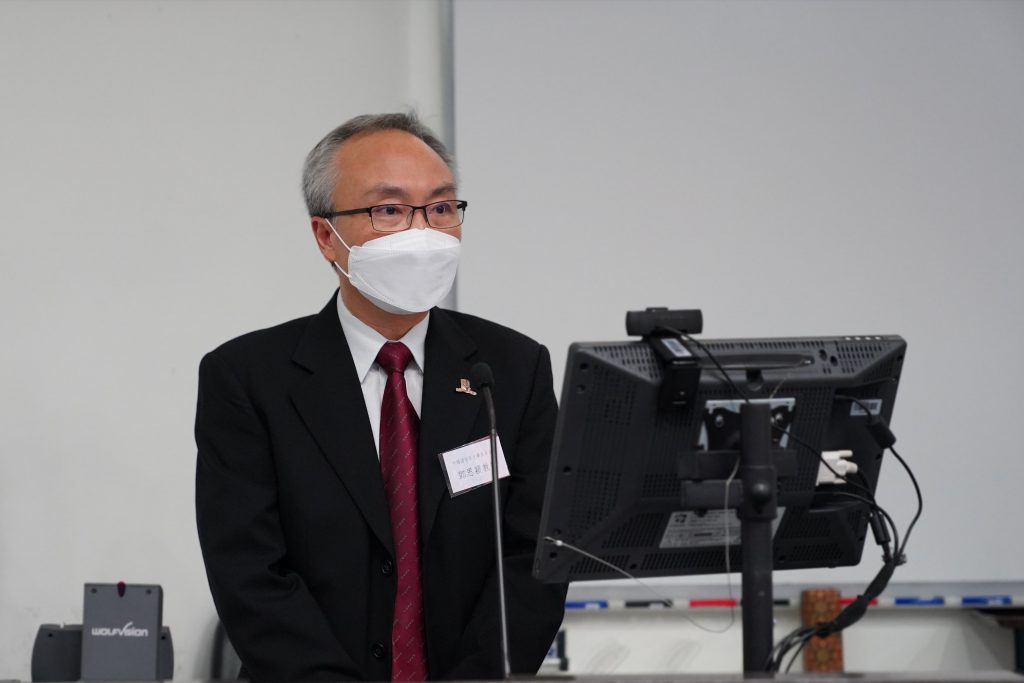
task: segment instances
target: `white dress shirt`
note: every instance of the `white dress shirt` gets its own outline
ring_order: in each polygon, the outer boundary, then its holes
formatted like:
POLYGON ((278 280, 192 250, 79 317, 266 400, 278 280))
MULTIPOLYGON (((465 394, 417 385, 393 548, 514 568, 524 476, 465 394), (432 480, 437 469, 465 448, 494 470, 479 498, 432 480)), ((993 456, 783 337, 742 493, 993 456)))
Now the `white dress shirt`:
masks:
POLYGON ((412 354, 412 359, 404 371, 408 396, 417 414, 421 415, 425 346, 425 340, 429 319, 429 314, 412 328, 400 340, 389 340, 357 318, 346 308, 339 293, 337 300, 339 320, 359 378, 366 408, 373 434, 375 446, 379 455, 381 407, 388 374, 375 362, 381 347, 388 341, 400 341, 408 347, 412 354))

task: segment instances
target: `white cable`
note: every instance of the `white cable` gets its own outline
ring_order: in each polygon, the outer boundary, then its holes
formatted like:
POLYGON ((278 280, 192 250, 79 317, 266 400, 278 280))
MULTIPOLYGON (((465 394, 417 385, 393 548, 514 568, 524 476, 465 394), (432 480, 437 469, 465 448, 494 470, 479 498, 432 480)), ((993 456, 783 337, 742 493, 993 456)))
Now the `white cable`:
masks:
POLYGON ((725 542, 724 546, 727 584, 727 591, 730 602, 730 622, 727 628, 732 626, 735 619, 735 600, 733 596, 733 590, 731 574, 730 549, 729 538, 729 489, 738 472, 741 458, 737 457, 736 462, 725 484, 725 493, 723 507, 723 514, 725 529, 725 542))
MULTIPOLYGON (((647 590, 661 603, 667 606, 672 605, 672 601, 659 593, 650 585, 619 567, 567 542, 546 535, 544 539, 557 547, 565 547, 583 556, 593 560, 611 569, 636 582, 647 590)), ((682 616, 698 628, 709 633, 722 634, 729 630, 735 622, 735 605, 730 605, 730 621, 723 629, 716 629, 704 626, 688 615, 684 614, 682 616)), ((730 579, 729 588, 730 599, 732 596, 730 579)))

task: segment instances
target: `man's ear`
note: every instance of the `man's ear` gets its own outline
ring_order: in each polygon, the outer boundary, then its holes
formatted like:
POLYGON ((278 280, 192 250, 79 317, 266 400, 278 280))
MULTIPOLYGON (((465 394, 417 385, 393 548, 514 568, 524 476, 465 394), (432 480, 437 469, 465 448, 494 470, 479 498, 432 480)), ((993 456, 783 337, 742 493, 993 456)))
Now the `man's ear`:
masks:
POLYGON ((318 217, 311 217, 311 228, 318 247, 325 260, 333 262, 338 260, 332 229, 325 219, 318 217))

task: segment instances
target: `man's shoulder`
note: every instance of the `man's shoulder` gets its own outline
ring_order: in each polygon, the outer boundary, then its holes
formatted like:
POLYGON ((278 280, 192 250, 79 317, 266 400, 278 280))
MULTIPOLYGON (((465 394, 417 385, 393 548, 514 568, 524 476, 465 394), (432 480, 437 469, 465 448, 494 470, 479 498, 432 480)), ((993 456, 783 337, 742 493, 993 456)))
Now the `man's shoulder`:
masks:
POLYGON ((256 330, 241 335, 220 344, 207 355, 239 360, 254 357, 265 359, 275 351, 291 353, 301 339, 315 315, 308 315, 269 327, 256 330))
POLYGON ((475 315, 446 309, 436 309, 443 315, 448 317, 479 345, 495 345, 511 347, 521 350, 534 350, 540 346, 539 342, 516 330, 506 326, 475 315))

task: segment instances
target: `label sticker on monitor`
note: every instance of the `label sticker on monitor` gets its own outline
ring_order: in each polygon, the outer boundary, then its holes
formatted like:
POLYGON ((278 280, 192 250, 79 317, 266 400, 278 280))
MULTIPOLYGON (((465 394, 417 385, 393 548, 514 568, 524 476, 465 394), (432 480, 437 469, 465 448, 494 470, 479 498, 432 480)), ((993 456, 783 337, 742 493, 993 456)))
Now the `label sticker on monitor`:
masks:
MULTIPOLYGON (((714 546, 737 545, 741 543, 741 523, 734 510, 717 509, 705 511, 699 514, 694 511, 677 511, 670 514, 666 527, 659 544, 659 549, 682 549, 714 546)), ((785 509, 779 506, 777 516, 772 522, 772 534, 774 538, 785 509)))
POLYGON ((876 416, 880 415, 882 407, 882 400, 878 398, 859 399, 859 402, 851 402, 850 416, 865 416, 867 414, 863 406, 866 406, 872 415, 876 416))

